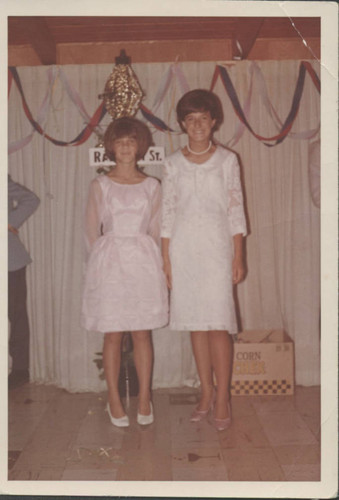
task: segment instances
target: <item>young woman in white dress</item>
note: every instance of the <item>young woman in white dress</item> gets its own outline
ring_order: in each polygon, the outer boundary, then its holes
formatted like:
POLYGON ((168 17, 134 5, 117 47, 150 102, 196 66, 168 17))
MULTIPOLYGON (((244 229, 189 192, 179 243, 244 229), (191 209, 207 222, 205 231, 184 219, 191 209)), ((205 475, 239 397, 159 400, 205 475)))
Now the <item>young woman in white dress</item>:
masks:
POLYGON ((239 167, 236 155, 213 141, 213 133, 223 122, 222 107, 219 98, 211 92, 199 88, 185 94, 177 104, 177 118, 182 130, 188 135, 188 144, 183 148, 166 158, 163 181, 162 228, 161 233, 164 268, 170 293, 170 327, 175 330, 190 330, 192 346, 201 386, 201 399, 191 418, 192 423, 204 419, 213 408, 212 422, 217 430, 227 429, 231 423, 230 390, 233 350, 233 340, 231 335, 237 333, 237 327, 232 287, 244 279, 245 273, 243 254, 243 237, 246 233, 246 223, 244 213, 239 167), (216 389, 213 383, 213 370, 216 378, 216 389))
POLYGON ((158 180, 147 176, 138 169, 137 163, 145 154, 152 141, 149 128, 137 119, 126 117, 112 122, 107 129, 104 138, 106 153, 116 164, 110 172, 93 180, 90 186, 87 206, 85 235, 89 252, 83 296, 82 311, 82 324, 88 331, 105 332, 103 350, 104 371, 108 389, 107 410, 112 424, 125 428, 130 424, 121 401, 118 388, 121 357, 121 343, 123 332, 131 332, 134 346, 134 358, 139 384, 139 396, 137 420, 140 425, 152 423, 154 419, 150 393, 151 375, 153 356, 150 330, 164 326, 168 321, 168 294, 159 245, 160 237, 161 186, 158 180))

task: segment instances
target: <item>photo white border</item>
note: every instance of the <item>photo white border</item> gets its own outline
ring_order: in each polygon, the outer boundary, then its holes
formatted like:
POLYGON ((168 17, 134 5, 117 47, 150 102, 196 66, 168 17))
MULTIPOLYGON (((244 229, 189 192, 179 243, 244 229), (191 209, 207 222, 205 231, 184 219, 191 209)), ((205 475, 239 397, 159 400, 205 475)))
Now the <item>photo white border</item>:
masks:
MULTIPOLYGON (((329 498, 337 495, 338 475, 338 277, 338 117, 337 109, 338 85, 338 5, 334 2, 314 1, 300 1, 280 2, 276 1, 172 0, 57 0, 2 0, 0 4, 0 63, 4 74, 0 84, 0 97, 3 110, 7 110, 7 16, 58 15, 76 16, 80 15, 97 16, 210 16, 321 17, 321 162, 322 166, 321 187, 321 306, 322 310, 321 363, 321 482, 299 482, 185 482, 57 481, 7 481, 7 409, 6 400, 0 411, 2 428, 0 446, 0 494, 42 495, 109 496, 127 495, 141 497, 238 498, 329 498)), ((2 114, 1 150, 5 156, 0 170, 1 214, 4 235, 1 239, 0 247, 2 262, 0 278, 3 298, 0 302, 4 328, 1 337, 1 353, 5 353, 1 365, 0 386, 3 394, 7 396, 7 286, 7 237, 5 231, 7 212, 7 112, 2 114)))

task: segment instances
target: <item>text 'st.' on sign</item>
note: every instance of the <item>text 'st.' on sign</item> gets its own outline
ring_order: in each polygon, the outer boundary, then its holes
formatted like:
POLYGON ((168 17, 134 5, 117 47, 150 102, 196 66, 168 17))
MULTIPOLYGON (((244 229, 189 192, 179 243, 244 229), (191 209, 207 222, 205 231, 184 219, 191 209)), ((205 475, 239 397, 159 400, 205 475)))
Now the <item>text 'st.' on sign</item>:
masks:
MULTIPOLYGON (((149 148, 146 154, 143 159, 138 162, 139 165, 142 166, 154 164, 155 165, 162 165, 165 158, 164 147, 155 146, 149 148)), ((91 167, 103 166, 107 165, 108 166, 116 164, 113 161, 109 160, 105 153, 104 148, 89 148, 89 163, 91 167)))

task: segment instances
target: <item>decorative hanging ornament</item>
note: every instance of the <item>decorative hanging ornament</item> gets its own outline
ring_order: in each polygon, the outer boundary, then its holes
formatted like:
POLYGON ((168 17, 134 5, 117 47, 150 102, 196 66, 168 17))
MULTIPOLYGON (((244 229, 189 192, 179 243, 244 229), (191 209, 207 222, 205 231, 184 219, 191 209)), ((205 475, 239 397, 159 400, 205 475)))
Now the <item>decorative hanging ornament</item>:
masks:
POLYGON ((103 98, 105 108, 112 117, 113 120, 127 116, 133 117, 136 113, 138 109, 144 94, 137 78, 130 65, 130 57, 127 56, 124 49, 122 49, 119 57, 115 57, 116 64, 105 86, 104 93, 99 95, 99 98, 103 98))

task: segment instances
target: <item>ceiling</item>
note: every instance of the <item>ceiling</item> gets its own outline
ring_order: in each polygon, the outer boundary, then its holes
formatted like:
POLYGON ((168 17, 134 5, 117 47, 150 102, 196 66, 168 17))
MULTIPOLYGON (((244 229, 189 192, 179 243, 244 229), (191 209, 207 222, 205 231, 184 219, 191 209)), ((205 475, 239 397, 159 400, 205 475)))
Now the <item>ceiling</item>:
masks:
POLYGON ((281 39, 302 38, 320 38, 320 17, 310 18, 304 17, 292 18, 236 17, 131 17, 112 17, 30 16, 19 17, 9 16, 8 21, 8 48, 29 47, 34 50, 41 64, 49 65, 58 63, 57 58, 57 48, 63 44, 75 45, 92 43, 125 42, 215 40, 232 40, 234 58, 240 53, 242 59, 246 58, 257 39, 281 39))

